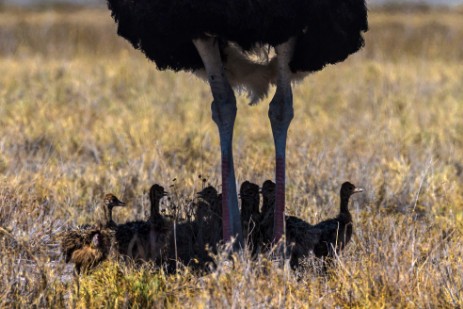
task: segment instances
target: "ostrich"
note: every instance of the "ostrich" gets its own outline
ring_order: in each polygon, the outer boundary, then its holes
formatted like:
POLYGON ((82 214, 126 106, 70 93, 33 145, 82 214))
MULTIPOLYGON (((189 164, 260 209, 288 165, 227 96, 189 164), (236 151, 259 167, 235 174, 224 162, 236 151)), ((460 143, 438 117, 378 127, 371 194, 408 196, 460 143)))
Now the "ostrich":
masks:
POLYGON ((268 114, 270 121, 275 145, 276 203, 275 207, 273 241, 277 242, 284 232, 285 188, 285 159, 287 132, 294 114, 291 82, 302 78, 309 73, 320 70, 327 65, 345 60, 349 55, 358 51, 364 45, 363 34, 368 29, 366 0, 171 0, 107 0, 111 14, 118 26, 118 34, 128 40, 134 48, 139 49, 162 70, 189 71, 206 78, 210 86, 213 99, 211 106, 213 120, 218 126, 221 151, 223 234, 225 242, 237 237, 233 248, 241 248, 243 241, 237 195, 232 148, 233 131, 237 108, 233 87, 247 88, 252 105, 265 97, 271 83, 276 85, 276 91, 270 102, 268 114), (255 61, 248 55, 252 54, 264 56, 264 61, 255 61))
POLYGON ((168 193, 165 191, 164 187, 161 186, 157 184, 153 184, 155 185, 152 185, 149 191, 149 196, 151 208, 150 209, 150 213, 149 222, 155 223, 159 220, 163 220, 164 219, 160 213, 160 202, 163 197, 167 196, 168 193))
POLYGON ((201 262, 209 261, 211 260, 206 249, 208 246, 212 251, 213 253, 217 253, 217 246, 222 239, 222 230, 221 207, 217 190, 213 186, 209 186, 197 193, 198 197, 198 201, 196 204, 195 220, 194 224, 196 233, 195 245, 198 257, 200 258, 201 262))
MULTIPOLYGON (((319 244, 322 230, 318 226, 314 226, 305 221, 304 220, 294 216, 285 216, 286 230, 286 239, 288 246, 290 249, 290 264, 293 269, 297 268, 299 265, 299 260, 304 257, 307 257, 319 244)), ((263 206, 262 214, 263 216, 260 225, 264 246, 268 245, 271 239, 271 232, 274 222, 273 218, 274 214, 275 200, 275 184, 271 180, 267 180, 262 184, 263 206)))
POLYGON ((110 251, 112 235, 111 230, 107 229, 102 229, 94 226, 86 225, 74 230, 68 231, 62 237, 61 247, 65 258, 65 262, 75 264, 75 269, 78 275, 81 271, 82 267, 88 270, 107 258, 110 251))
POLYGON ((114 229, 117 227, 117 224, 113 221, 112 216, 112 212, 114 207, 121 206, 125 206, 126 204, 118 199, 114 194, 109 193, 105 195, 104 200, 104 206, 103 208, 105 216, 105 220, 104 224, 107 228, 114 229))
POLYGON ((274 227, 274 220, 275 198, 276 195, 275 190, 276 184, 270 180, 266 180, 263 184, 261 190, 262 195, 263 199, 261 215, 261 219, 259 223, 260 229, 260 234, 263 247, 264 251, 268 251, 268 247, 272 240, 273 233, 274 227))
POLYGON ((133 221, 127 222, 123 224, 118 225, 115 231, 115 238, 117 246, 118 253, 125 257, 129 257, 135 260, 146 260, 148 256, 146 248, 145 243, 140 235, 149 235, 150 231, 150 224, 144 221, 139 220, 137 221, 133 221))
POLYGON ((240 187, 241 209, 241 223, 243 230, 243 236, 246 242, 252 250, 253 255, 257 252, 258 248, 258 237, 260 228, 259 224, 261 217, 259 210, 260 199, 259 188, 257 184, 252 183, 248 181, 244 181, 240 187))
POLYGON ((110 237, 103 231, 96 231, 92 234, 90 243, 85 245, 78 249, 73 252, 70 258, 70 261, 75 264, 77 274, 80 274, 81 270, 87 271, 92 268, 96 266, 107 258, 109 251, 110 241, 110 237))
POLYGON ((160 214, 160 200, 167 195, 163 187, 157 184, 153 184, 149 190, 150 210, 150 215, 147 221, 140 220, 127 222, 117 226, 115 236, 117 243, 119 253, 135 260, 147 261, 148 260, 159 261, 164 254, 168 244, 171 231, 171 223, 160 214))
POLYGON ((80 264, 84 265, 87 258, 95 253, 95 261, 106 258, 111 247, 111 242, 113 230, 117 228, 117 224, 112 219, 112 211, 114 207, 126 205, 122 202, 113 194, 110 193, 105 195, 103 202, 103 208, 105 216, 104 222, 97 225, 84 225, 73 230, 67 231, 62 235, 61 244, 61 248, 65 258, 66 263, 71 262, 75 263, 77 271, 80 271, 79 261, 84 261, 80 264))
POLYGON ((213 253, 217 253, 217 246, 222 239, 221 196, 214 187, 209 186, 197 193, 197 202, 194 203, 194 221, 186 220, 182 220, 175 225, 175 232, 169 239, 167 266, 169 272, 174 272, 178 266, 178 262, 190 266, 194 269, 199 270, 204 270, 206 265, 214 261, 209 255, 207 249, 209 247, 213 253))
POLYGON ((169 221, 164 218, 160 213, 160 200, 168 194, 163 187, 155 183, 150 189, 149 193, 149 197, 151 206, 150 216, 147 224, 150 226, 148 238, 149 250, 150 259, 157 261, 164 256, 167 249, 168 241, 171 235, 172 230, 172 226, 169 221))
POLYGON ((352 195, 359 192, 363 192, 363 188, 356 188, 353 184, 346 182, 342 184, 340 192, 340 212, 336 218, 326 220, 321 222, 314 226, 314 228, 320 230, 320 239, 314 250, 315 255, 320 258, 323 257, 333 257, 334 251, 338 252, 343 249, 350 240, 353 232, 352 217, 348 209, 348 205, 351 194, 352 195))

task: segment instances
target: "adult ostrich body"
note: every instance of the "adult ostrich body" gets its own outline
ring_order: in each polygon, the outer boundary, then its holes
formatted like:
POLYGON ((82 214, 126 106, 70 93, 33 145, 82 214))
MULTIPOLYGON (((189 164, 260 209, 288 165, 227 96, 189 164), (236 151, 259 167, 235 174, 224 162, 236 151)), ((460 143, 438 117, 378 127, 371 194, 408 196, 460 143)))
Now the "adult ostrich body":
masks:
POLYGON ((276 197, 274 231, 274 241, 278 241, 284 232, 285 186, 285 155, 287 132, 294 114, 291 81, 302 78, 307 74, 321 69, 328 64, 332 64, 342 61, 349 55, 359 50, 364 44, 362 33, 367 30, 367 10, 364 0, 108 0, 108 6, 118 25, 118 34, 126 39, 155 63, 159 70, 190 71, 208 79, 213 97, 212 117, 218 126, 221 150, 223 226, 223 237, 226 242, 236 235, 238 245, 242 245, 242 235, 232 152, 233 129, 237 110, 233 87, 240 86, 248 91, 252 104, 265 97, 271 83, 276 84, 276 92, 270 103, 268 112, 275 144, 276 162, 276 197), (262 52, 271 58, 263 61, 253 61, 249 56, 252 52, 262 56, 262 52))

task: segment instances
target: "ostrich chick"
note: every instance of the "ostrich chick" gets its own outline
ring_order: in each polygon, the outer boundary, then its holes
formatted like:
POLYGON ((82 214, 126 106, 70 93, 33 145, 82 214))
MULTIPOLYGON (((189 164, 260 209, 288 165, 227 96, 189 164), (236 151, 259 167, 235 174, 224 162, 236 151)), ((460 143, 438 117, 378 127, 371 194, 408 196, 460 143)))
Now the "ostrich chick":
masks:
POLYGON ((195 250, 200 261, 209 261, 210 259, 206 250, 208 246, 215 254, 217 251, 217 245, 222 239, 222 217, 221 219, 222 208, 221 201, 219 201, 219 195, 214 187, 209 186, 197 193, 198 197, 198 201, 196 205, 194 228, 196 233, 195 246, 195 250))
POLYGON ((157 184, 155 184, 150 188, 149 195, 151 207, 150 217, 147 223, 149 226, 149 233, 147 241, 147 248, 146 250, 149 254, 149 259, 156 261, 160 261, 166 254, 170 236, 172 232, 172 224, 160 214, 160 200, 167 195, 163 187, 157 184))
MULTIPOLYGON (((304 257, 307 257, 314 249, 320 239, 320 229, 295 216, 285 216, 286 232, 286 242, 290 251, 290 264, 293 269, 297 268, 299 265, 299 260, 304 257)), ((263 202, 263 218, 261 222, 264 245, 268 245, 273 241, 271 233, 273 229, 274 217, 275 185, 272 181, 268 180, 264 182, 262 188, 263 202)))
POLYGON ((105 220, 105 224, 104 224, 107 228, 114 229, 117 227, 117 224, 113 221, 112 216, 112 212, 114 207, 121 206, 125 206, 126 204, 118 199, 114 194, 110 193, 109 193, 105 195, 104 200, 104 206, 105 220))
POLYGON ((259 207, 260 201, 259 186, 256 184, 246 181, 242 183, 240 188, 241 210, 241 223, 243 230, 243 236, 254 255, 257 251, 258 243, 258 237, 260 226, 259 224, 260 220, 260 216, 259 207))
POLYGON ((74 251, 73 252, 70 258, 70 261, 75 264, 77 274, 80 274, 82 270, 87 271, 96 266, 107 258, 109 250, 108 249, 108 243, 109 241, 108 236, 103 233, 95 232, 92 237, 90 243, 74 251))
POLYGON ((75 252, 89 246, 93 242, 98 243, 97 248, 102 251, 102 257, 106 258, 111 246, 112 231, 117 225, 112 219, 112 209, 117 206, 124 206, 125 204, 114 195, 110 193, 105 195, 103 202, 103 207, 105 218, 103 224, 93 225, 85 224, 87 225, 80 226, 76 229, 65 232, 62 237, 61 242, 61 246, 65 259, 66 263, 72 262, 72 258, 75 252), (99 235, 95 240, 94 235, 99 235))
POLYGON ((314 252, 317 257, 334 257, 334 249, 338 253, 343 249, 350 240, 353 232, 352 216, 349 211, 348 207, 350 196, 364 190, 361 188, 357 188, 349 182, 342 183, 342 186, 340 192, 340 212, 337 217, 323 221, 313 227, 321 231, 320 240, 314 249, 314 252))

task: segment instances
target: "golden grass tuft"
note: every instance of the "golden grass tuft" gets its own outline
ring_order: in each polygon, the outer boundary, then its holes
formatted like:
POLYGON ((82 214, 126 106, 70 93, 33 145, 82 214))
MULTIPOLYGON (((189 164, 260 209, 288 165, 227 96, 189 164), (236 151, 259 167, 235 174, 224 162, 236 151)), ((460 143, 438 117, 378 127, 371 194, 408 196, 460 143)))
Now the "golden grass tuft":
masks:
MULTIPOLYGON (((75 279, 59 253, 58 235, 67 227, 93 221, 95 209, 105 193, 112 192, 128 203, 129 207, 115 211, 115 222, 144 218, 148 205, 145 193, 154 181, 170 188, 172 199, 162 203, 169 210, 174 205, 186 210, 194 194, 204 186, 198 174, 220 189, 220 174, 218 133, 210 116, 210 94, 207 85, 185 73, 159 72, 141 55, 115 34, 115 27, 106 10, 81 10, 77 11, 0 11, 0 307, 52 306, 101 307, 349 307, 461 307, 463 303, 462 263, 463 201, 463 86, 463 19, 459 11, 371 12, 365 49, 342 63, 310 76, 295 88, 295 117, 289 131, 287 196, 288 212, 314 223, 337 213, 339 186, 347 179, 367 191, 353 198, 352 209, 355 225, 353 240, 327 275, 318 275, 316 261, 308 259, 304 268, 295 273, 263 257, 251 262, 246 256, 235 256, 232 263, 219 254, 217 271, 200 277, 187 269, 170 276, 149 265, 138 267, 114 261, 103 263, 91 274, 75 279)), ((248 180, 260 183, 273 176, 273 147, 266 102, 250 108, 240 95, 234 141, 237 182, 248 180)))

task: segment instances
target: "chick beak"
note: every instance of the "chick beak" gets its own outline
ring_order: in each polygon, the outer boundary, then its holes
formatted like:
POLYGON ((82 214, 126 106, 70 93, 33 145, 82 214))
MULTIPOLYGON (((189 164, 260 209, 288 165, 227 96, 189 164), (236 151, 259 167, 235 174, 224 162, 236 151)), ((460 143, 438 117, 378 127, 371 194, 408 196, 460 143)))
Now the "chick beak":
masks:
POLYGON ((353 192, 353 193, 357 193, 362 192, 365 190, 362 188, 355 188, 353 192))

